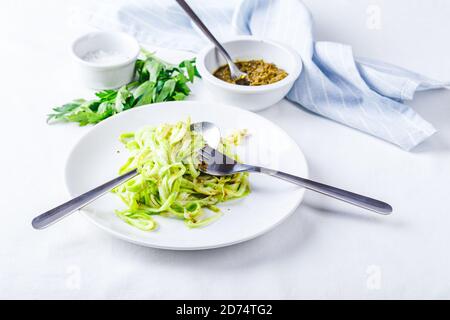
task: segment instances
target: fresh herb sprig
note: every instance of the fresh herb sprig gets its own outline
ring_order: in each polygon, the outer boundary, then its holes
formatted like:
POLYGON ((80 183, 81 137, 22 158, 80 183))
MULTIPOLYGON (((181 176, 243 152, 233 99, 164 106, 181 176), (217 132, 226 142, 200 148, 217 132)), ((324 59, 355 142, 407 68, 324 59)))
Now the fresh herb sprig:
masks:
POLYGON ((193 82, 195 77, 200 77, 195 65, 195 59, 182 61, 179 65, 173 65, 163 61, 147 51, 143 50, 144 60, 137 59, 136 63, 135 72, 135 80, 117 90, 105 90, 95 93, 97 99, 90 100, 78 99, 58 107, 53 108, 53 113, 48 115, 47 123, 60 122, 77 122, 81 126, 98 123, 105 119, 123 111, 139 106, 158 102, 183 100, 189 95, 191 91, 188 84, 193 82))

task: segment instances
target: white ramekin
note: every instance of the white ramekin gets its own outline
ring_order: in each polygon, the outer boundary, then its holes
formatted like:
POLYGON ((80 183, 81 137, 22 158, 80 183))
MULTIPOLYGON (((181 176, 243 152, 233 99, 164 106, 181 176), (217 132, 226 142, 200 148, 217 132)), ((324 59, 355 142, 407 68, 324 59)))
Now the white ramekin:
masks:
POLYGON ((260 86, 242 86, 231 84, 216 78, 213 74, 219 67, 226 64, 226 62, 214 46, 210 46, 201 51, 197 57, 197 67, 201 75, 208 92, 215 100, 240 107, 248 110, 255 111, 264 109, 278 102, 284 98, 300 75, 302 68, 302 62, 300 56, 293 49, 273 41, 264 40, 247 36, 241 37, 222 43, 225 48, 235 60, 243 60, 262 59, 267 62, 273 63, 278 67, 283 69, 289 74, 286 78, 278 82, 272 84, 260 86))
POLYGON ((99 31, 86 34, 75 40, 72 46, 72 52, 79 65, 81 79, 87 87, 94 89, 114 89, 119 87, 132 81, 134 75, 135 63, 140 51, 139 43, 132 37, 122 32, 103 32, 99 31), (97 51, 119 55, 124 58, 110 63, 100 63, 93 61, 87 61, 85 58, 88 54, 97 51))

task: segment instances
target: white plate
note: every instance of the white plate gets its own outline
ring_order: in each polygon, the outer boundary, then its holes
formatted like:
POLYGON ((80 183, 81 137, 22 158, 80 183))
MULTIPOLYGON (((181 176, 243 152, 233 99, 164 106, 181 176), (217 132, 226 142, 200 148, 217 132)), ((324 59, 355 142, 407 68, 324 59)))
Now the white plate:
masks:
MULTIPOLYGON (((74 147, 69 157, 66 168, 66 184, 71 196, 76 196, 116 176, 119 168, 129 156, 117 138, 123 131, 134 131, 146 125, 156 125, 162 123, 173 123, 191 117, 192 122, 209 121, 218 125, 224 135, 234 129, 247 129, 251 135, 238 150, 242 160, 254 164, 259 164, 268 167, 307 177, 307 165, 303 154, 297 145, 283 130, 257 114, 234 107, 194 101, 190 102, 176 102, 157 104, 137 108, 117 115, 93 127, 74 147)), ((196 229, 189 229, 179 220, 155 216, 160 228, 153 232, 145 232, 128 225, 115 216, 114 210, 125 207, 114 194, 107 194, 82 210, 92 222, 113 235, 125 240, 141 245, 158 248, 180 250, 194 250, 221 247, 238 243, 254 238, 268 231, 284 220, 297 208, 303 197, 304 189, 271 177, 252 173, 250 180, 252 192, 248 197, 220 205, 224 215, 217 221, 207 227, 196 229)))

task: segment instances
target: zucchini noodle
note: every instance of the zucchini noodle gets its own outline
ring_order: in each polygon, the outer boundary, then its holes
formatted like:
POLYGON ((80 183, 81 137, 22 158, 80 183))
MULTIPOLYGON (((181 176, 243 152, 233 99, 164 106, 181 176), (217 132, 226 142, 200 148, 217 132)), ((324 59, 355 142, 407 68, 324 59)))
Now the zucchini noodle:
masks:
MULTIPOLYGON (((120 136, 120 140, 130 153, 130 157, 120 169, 118 173, 123 174, 136 168, 140 174, 112 191, 122 199, 128 209, 116 211, 117 216, 127 223, 139 229, 146 231, 156 230, 157 224, 151 216, 156 215, 181 219, 190 228, 203 227, 218 219, 222 214, 217 204, 227 201, 246 197, 250 192, 247 172, 224 177, 216 177, 200 172, 199 167, 198 152, 205 144, 202 135, 190 129, 190 119, 173 124, 167 124, 145 127, 135 132, 124 133, 120 136)), ((246 131, 237 132, 222 140, 218 148, 223 153, 237 160, 237 156, 233 152, 234 146, 238 145, 246 131)))

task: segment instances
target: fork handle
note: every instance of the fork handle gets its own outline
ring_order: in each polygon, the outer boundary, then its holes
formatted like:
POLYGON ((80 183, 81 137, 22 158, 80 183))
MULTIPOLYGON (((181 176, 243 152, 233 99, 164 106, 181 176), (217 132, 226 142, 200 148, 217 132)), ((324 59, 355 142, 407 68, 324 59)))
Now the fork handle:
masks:
POLYGON ((390 205, 384 202, 361 195, 317 182, 282 172, 261 167, 255 167, 254 171, 266 174, 298 185, 305 188, 334 198, 354 205, 366 209, 370 210, 383 215, 388 215, 392 213, 393 209, 390 205))
POLYGON ((114 188, 131 179, 137 175, 138 171, 135 169, 103 184, 89 191, 42 214, 34 218, 32 222, 33 229, 43 229, 60 220, 72 213, 82 208, 114 188))

